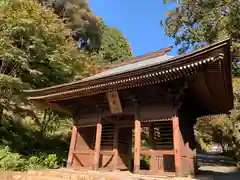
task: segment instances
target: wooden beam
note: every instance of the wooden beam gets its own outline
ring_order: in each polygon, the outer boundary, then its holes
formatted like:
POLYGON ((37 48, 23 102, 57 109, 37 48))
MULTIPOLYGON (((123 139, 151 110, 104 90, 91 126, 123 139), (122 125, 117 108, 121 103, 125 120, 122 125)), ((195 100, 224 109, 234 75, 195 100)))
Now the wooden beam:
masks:
POLYGON ((172 150, 153 150, 149 149, 147 150, 141 150, 140 153, 141 155, 148 156, 157 156, 170 155, 174 155, 174 151, 172 150))
POLYGON ((31 100, 32 102, 41 108, 44 109, 50 108, 57 111, 61 113, 68 114, 66 115, 72 116, 72 114, 71 110, 68 109, 68 108, 60 106, 59 104, 47 101, 41 101, 35 100, 31 100))
POLYGON ((72 128, 72 132, 70 146, 69 151, 67 164, 67 168, 71 168, 72 167, 73 159, 74 152, 76 144, 77 136, 78 131, 76 126, 73 126, 72 128))
POLYGON ((141 140, 141 123, 139 119, 139 118, 138 114, 135 118, 135 130, 134 145, 134 172, 137 173, 140 171, 140 156, 141 140))
POLYGON ((76 125, 77 128, 81 128, 90 127, 95 127, 97 125, 95 124, 87 124, 89 125, 85 124, 80 125, 82 124, 78 125, 76 125))
POLYGON ((113 170, 116 170, 117 169, 118 157, 119 153, 118 152, 118 146, 119 132, 119 128, 116 124, 114 127, 114 140, 113 144, 114 142, 113 147, 114 155, 113 166, 113 170))
POLYGON ((62 113, 66 114, 70 116, 72 116, 72 112, 68 109, 65 107, 63 107, 56 103, 48 102, 47 101, 48 106, 53 109, 54 109, 59 112, 62 113))
POLYGON ((100 119, 98 123, 97 122, 96 134, 95 147, 94 152, 93 167, 94 170, 98 170, 99 166, 100 152, 101 143, 102 129, 102 123, 100 119))

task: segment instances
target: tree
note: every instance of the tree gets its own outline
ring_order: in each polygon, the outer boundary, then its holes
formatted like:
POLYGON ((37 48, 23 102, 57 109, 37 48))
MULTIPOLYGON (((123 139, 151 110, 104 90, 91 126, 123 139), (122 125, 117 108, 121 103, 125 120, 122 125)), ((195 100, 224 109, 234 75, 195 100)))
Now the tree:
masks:
POLYGON ((109 27, 105 25, 103 19, 94 15, 91 11, 88 4, 87 0, 38 0, 41 4, 50 8, 63 20, 72 31, 72 36, 79 46, 79 48, 91 53, 93 62, 91 64, 91 68, 95 63, 95 66, 103 66, 109 63, 132 57, 132 55, 129 43, 119 30, 114 27, 109 27))
POLYGON ((93 14, 90 9, 87 0, 38 0, 42 5, 47 7, 53 10, 53 12, 59 16, 68 27, 72 30, 71 34, 75 41, 79 42, 78 43, 79 48, 91 52, 94 50, 99 49, 100 45, 101 38, 102 32, 102 28, 101 19, 93 14))
MULTIPOLYGON (((214 42, 223 38, 230 37, 232 40, 233 64, 233 75, 240 75, 240 68, 237 66, 240 59, 240 33, 239 29, 240 23, 240 0, 166 0, 163 2, 168 3, 173 2, 178 4, 177 8, 176 8, 171 11, 167 12, 167 18, 160 23, 165 27, 165 34, 175 40, 175 45, 179 47, 179 53, 183 53, 187 51, 201 47, 214 42)), ((214 142, 218 142, 222 143, 225 153, 230 156, 235 157, 239 162, 240 158, 240 153, 239 149, 240 145, 240 136, 239 132, 240 118, 239 113, 240 106, 239 102, 240 96, 239 86, 240 82, 238 78, 233 78, 233 88, 235 100, 235 106, 230 115, 224 115, 200 117, 196 124, 195 131, 196 139, 201 146, 202 149, 206 150, 208 145, 214 142)))
POLYGON ((30 112, 23 108, 25 102, 20 91, 24 88, 41 88, 71 81, 76 76, 83 75, 85 64, 88 64, 89 59, 88 55, 78 50, 75 41, 71 38, 69 29, 65 27, 65 24, 54 14, 41 7, 38 3, 26 0, 13 0, 3 3, 0 7, 1 12, 0 17, 0 71, 0 118, 2 118, 4 109, 14 115, 30 112))
POLYGON ((240 23, 240 0, 164 0, 165 3, 173 2, 178 3, 178 7, 167 13, 167 18, 160 23, 165 27, 165 34, 170 37, 175 39, 175 45, 179 46, 179 54, 189 50, 193 48, 198 48, 218 40, 228 37, 232 38, 233 43, 232 47, 233 57, 233 71, 235 75, 240 75, 240 69, 237 65, 240 60, 240 33, 239 29, 240 23))
POLYGON ((131 51, 130 46, 128 42, 121 32, 116 28, 112 27, 108 27, 107 25, 103 25, 103 33, 102 35, 100 48, 97 52, 99 60, 99 64, 103 65, 108 64, 109 64, 121 61, 121 60, 129 58, 133 56, 131 51))

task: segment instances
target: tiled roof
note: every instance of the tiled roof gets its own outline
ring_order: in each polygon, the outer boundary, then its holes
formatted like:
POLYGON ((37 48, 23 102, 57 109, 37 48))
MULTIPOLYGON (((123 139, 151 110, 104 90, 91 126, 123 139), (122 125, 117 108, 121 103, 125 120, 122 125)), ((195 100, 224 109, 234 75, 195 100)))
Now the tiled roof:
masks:
POLYGON ((94 79, 106 77, 116 75, 118 74, 127 72, 140 69, 141 68, 143 68, 158 64, 168 61, 172 56, 164 55, 160 56, 159 56, 144 60, 128 64, 104 71, 95 75, 88 77, 82 80, 85 81, 94 80, 94 79))
POLYGON ((112 66, 111 69, 106 70, 97 74, 78 81, 41 89, 33 90, 25 90, 24 92, 28 94, 29 99, 53 99, 58 98, 62 99, 73 98, 76 96, 82 96, 105 92, 111 90, 129 88, 169 81, 193 74, 197 72, 199 68, 213 62, 218 61, 222 62, 221 58, 226 54, 226 63, 222 67, 227 79, 231 82, 231 75, 228 71, 230 62, 229 53, 230 40, 227 39, 210 45, 208 46, 190 53, 185 54, 174 57, 169 56, 164 53, 151 53, 145 56, 133 58, 128 62, 124 62, 124 64, 119 66, 112 66))

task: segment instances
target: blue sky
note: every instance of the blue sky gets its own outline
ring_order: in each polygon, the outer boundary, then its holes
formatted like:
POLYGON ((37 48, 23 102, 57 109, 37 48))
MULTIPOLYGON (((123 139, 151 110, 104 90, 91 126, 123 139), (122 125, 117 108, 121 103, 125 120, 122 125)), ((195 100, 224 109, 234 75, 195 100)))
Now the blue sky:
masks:
MULTIPOLYGON (((118 28, 128 40, 130 44, 134 56, 142 55, 149 52, 153 52, 162 48, 168 47, 173 45, 173 40, 168 38, 165 34, 163 29, 160 25, 160 20, 165 18, 164 13, 174 7, 174 4, 164 5, 161 0, 89 0, 90 8, 97 16, 101 16, 106 24, 118 28)), ((167 54, 172 55, 176 55, 176 49, 173 49, 173 51, 167 54)))

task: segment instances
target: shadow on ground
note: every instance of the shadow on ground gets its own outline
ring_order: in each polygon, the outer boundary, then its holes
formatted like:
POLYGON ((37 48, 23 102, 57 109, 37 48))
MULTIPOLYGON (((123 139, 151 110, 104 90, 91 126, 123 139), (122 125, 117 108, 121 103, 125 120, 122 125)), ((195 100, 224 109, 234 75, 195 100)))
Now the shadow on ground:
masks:
POLYGON ((203 154, 198 154, 197 157, 199 168, 197 175, 198 178, 196 179, 203 180, 209 179, 220 180, 240 180, 240 169, 236 166, 236 162, 234 159, 224 156, 211 154, 205 153, 201 153, 203 154), (208 177, 210 178, 205 178, 208 177))
POLYGON ((205 153, 200 153, 202 154, 197 154, 197 159, 199 167, 200 166, 205 165, 222 166, 234 166, 236 165, 236 161, 233 159, 232 158, 220 155, 217 155, 205 153))
POLYGON ((228 167, 222 166, 209 166, 205 167, 200 167, 199 171, 197 175, 198 178, 197 179, 202 180, 206 180, 207 179, 203 177, 211 177, 208 179, 221 180, 240 180, 240 171, 235 167, 226 166, 228 167))

